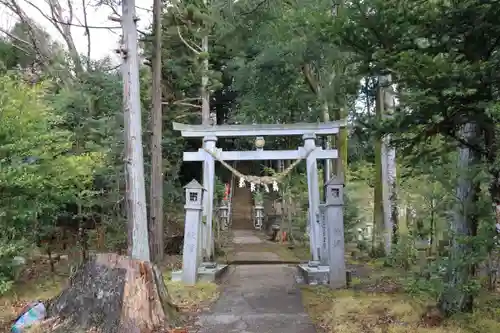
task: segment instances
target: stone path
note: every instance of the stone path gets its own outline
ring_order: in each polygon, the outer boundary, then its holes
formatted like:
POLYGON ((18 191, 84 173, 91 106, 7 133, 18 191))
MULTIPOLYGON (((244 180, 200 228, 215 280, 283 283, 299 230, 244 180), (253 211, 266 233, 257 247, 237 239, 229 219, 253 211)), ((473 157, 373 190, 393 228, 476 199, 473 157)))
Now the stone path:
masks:
MULTIPOLYGON (((295 281, 296 267, 284 265, 241 265, 235 267, 231 267, 223 283, 221 296, 209 312, 203 314, 197 319, 198 333, 315 333, 316 331, 302 304, 300 291, 295 281)), ((263 247, 263 252, 251 252, 239 251, 244 248, 244 244, 256 244, 264 242, 253 231, 241 230, 234 230, 233 243, 239 244, 236 256, 242 260, 279 260, 277 253, 269 252, 269 246, 263 247)))

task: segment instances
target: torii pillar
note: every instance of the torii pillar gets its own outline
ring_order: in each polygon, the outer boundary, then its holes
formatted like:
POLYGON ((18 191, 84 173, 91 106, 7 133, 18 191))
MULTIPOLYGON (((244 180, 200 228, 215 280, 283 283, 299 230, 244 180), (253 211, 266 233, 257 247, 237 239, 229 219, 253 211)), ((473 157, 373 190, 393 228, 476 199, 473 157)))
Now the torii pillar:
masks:
MULTIPOLYGON (((321 233, 320 226, 317 219, 319 212, 320 197, 317 167, 317 156, 313 153, 306 158, 307 173, 308 193, 309 207, 308 214, 310 230, 310 249, 313 262, 314 261, 318 261, 322 256, 320 247, 321 233)), ((303 134, 304 148, 307 151, 311 151, 316 149, 316 135, 312 134, 303 134)))
MULTIPOLYGON (((215 163, 214 158, 205 152, 205 157, 203 163, 203 186, 206 190, 206 193, 204 197, 203 208, 202 233, 202 241, 203 255, 206 261, 211 261, 213 258, 214 249, 213 228, 213 207, 215 184, 215 163)), ((205 136, 203 139, 203 147, 209 151, 215 153, 217 138, 216 136, 205 136)))

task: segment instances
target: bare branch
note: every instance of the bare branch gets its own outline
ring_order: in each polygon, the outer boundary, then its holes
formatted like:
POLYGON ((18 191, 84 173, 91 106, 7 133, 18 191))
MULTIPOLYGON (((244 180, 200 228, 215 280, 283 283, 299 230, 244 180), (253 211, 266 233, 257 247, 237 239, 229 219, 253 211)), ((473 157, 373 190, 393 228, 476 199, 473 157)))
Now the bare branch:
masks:
POLYGON ((0 32, 4 33, 7 36, 12 39, 16 41, 24 44, 27 46, 32 47, 32 44, 29 42, 11 33, 4 29, 0 28, 0 32))
POLYGON ((121 15, 117 10, 114 5, 114 4, 107 1, 103 1, 105 2, 102 2, 98 5, 104 5, 108 7, 113 12, 114 16, 119 17, 121 17, 121 15))
POLYGON ((114 15, 110 15, 109 14, 108 19, 114 22, 119 22, 119 23, 121 22, 121 18, 120 16, 116 16, 116 14, 114 15))
POLYGON ((31 45, 35 52, 38 56, 41 66, 48 70, 49 56, 48 52, 39 41, 36 35, 35 30, 32 25, 33 23, 32 21, 21 8, 15 0, 0 0, 0 4, 2 4, 5 6, 18 16, 20 22, 24 25, 27 30, 28 36, 31 41, 31 45))
POLYGON ((192 97, 190 98, 185 98, 181 100, 177 101, 180 102, 196 101, 200 101, 201 99, 201 97, 192 97))
POLYGON ((119 65, 116 65, 112 67, 104 69, 103 71, 109 72, 117 69, 123 65, 121 64, 117 64, 119 65))
POLYGON ((199 46, 194 45, 190 45, 182 36, 181 31, 179 26, 177 26, 178 35, 181 40, 186 46, 187 47, 191 50, 196 54, 200 54, 202 50, 199 46))
POLYGON ((199 105, 189 103, 178 101, 171 103, 166 102, 162 102, 163 105, 167 105, 171 104, 178 105, 182 105, 201 109, 201 106, 199 105))
POLYGON ((31 49, 29 50, 14 43, 10 44, 14 47, 18 49, 27 54, 32 53, 34 53, 33 46, 33 45, 25 40, 18 37, 12 34, 5 30, 0 28, 0 32, 4 34, 11 39, 18 42, 23 44, 29 48, 31 49))
POLYGON ((70 26, 78 27, 87 29, 102 29, 111 30, 118 29, 122 29, 122 27, 120 26, 97 26, 81 24, 72 23, 68 23, 56 20, 57 19, 49 19, 52 21, 56 23, 62 24, 70 26))
MULTIPOLYGON (((177 120, 185 118, 192 115, 194 113, 186 113, 179 115, 174 118, 175 119, 177 120)), ((188 110, 188 109, 184 110, 181 110, 184 112, 188 110)))
MULTIPOLYGON (((74 15, 73 8, 72 0, 67 0, 68 7, 69 13, 69 17, 67 21, 67 24, 69 24, 74 21, 73 20, 74 15)), ((84 9, 85 11, 85 6, 84 9)), ((84 2, 83 4, 85 4, 84 2)))
POLYGON ((197 108, 201 108, 201 106, 195 104, 189 103, 187 102, 192 101, 200 101, 201 99, 201 97, 193 97, 189 98, 186 98, 172 102, 168 102, 164 101, 161 103, 164 105, 183 105, 197 108))
POLYGON ((317 82, 314 77, 313 71, 310 64, 306 63, 302 65, 302 71, 304 75, 305 80, 308 86, 314 94, 318 94, 319 92, 319 86, 317 82))
POLYGON ((152 10, 147 8, 138 6, 136 5, 135 7, 138 9, 150 12, 154 12, 152 10))
MULTIPOLYGON (((43 11, 30 0, 23 0, 35 9, 55 27, 61 35, 61 36, 65 41, 74 66, 77 73, 83 72, 83 68, 81 64, 80 56, 74 42, 71 31, 71 28, 73 16, 73 12, 72 5, 70 0, 68 0, 68 9, 70 13, 67 20, 63 20, 62 8, 58 0, 48 0, 46 1, 49 6, 51 14, 50 16, 43 11)), ((16 0, 10 0, 13 2, 16 0)))
MULTIPOLYGON (((88 26, 87 7, 87 5, 86 0, 82 0, 83 17, 85 28, 85 33, 87 37, 87 70, 91 69, 90 68, 91 47, 91 41, 90 30, 88 26)), ((68 0, 69 3, 72 0, 68 0)))
MULTIPOLYGON (((42 16, 50 22, 52 22, 54 18, 54 9, 50 3, 49 3, 52 14, 52 17, 48 15, 37 6, 31 1, 29 0, 25 0, 26 4, 27 3, 40 13, 42 16)), ((60 27, 56 24, 53 24, 60 34, 63 34, 63 32, 60 27)), ((12 0, 12 2, 15 2, 15 0, 12 0)))
POLYGON ((249 15, 256 12, 260 7, 267 3, 267 0, 262 0, 264 1, 260 1, 257 5, 256 4, 254 8, 246 12, 244 12, 240 15, 249 15))

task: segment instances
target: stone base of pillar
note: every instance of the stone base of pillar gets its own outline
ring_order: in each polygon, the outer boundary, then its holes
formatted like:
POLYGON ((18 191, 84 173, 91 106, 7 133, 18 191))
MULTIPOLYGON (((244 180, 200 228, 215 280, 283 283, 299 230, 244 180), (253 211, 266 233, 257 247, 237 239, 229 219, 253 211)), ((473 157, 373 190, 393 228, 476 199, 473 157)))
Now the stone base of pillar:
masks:
MULTIPOLYGON (((297 266, 298 272, 298 282, 309 285, 330 285, 330 270, 329 266, 321 265, 316 265, 317 262, 312 261, 309 263, 301 264, 297 266)), ((346 272, 346 282, 339 282, 339 289, 344 288, 349 288, 351 284, 352 277, 352 273, 349 269, 346 272)))
MULTIPOLYGON (((197 277, 197 282, 215 282, 219 281, 227 270, 229 265, 223 264, 217 264, 214 268, 210 265, 204 265, 204 263, 198 268, 197 277)), ((172 278, 171 276, 172 281, 182 281, 182 270, 172 271, 172 278)))
POLYGON ((329 270, 330 272, 329 266, 321 265, 311 265, 308 263, 304 263, 306 264, 301 264, 297 266, 299 275, 299 277, 304 284, 311 285, 329 285, 329 270))

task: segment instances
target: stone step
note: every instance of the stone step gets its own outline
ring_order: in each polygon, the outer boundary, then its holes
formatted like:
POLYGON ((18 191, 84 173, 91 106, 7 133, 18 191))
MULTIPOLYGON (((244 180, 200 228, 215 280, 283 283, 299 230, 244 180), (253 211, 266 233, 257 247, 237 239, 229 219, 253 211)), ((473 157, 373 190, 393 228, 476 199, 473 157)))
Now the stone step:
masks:
POLYGON ((232 228, 235 229, 253 229, 254 227, 252 222, 250 218, 249 217, 245 218, 234 218, 233 216, 232 224, 232 228))
POLYGON ((232 217, 234 218, 232 219, 243 218, 251 218, 251 212, 246 213, 238 212, 233 212, 232 217))
POLYGON ((238 198, 237 196, 233 198, 233 202, 237 202, 250 203, 248 204, 252 203, 252 200, 245 198, 238 198))
POLYGON ((252 216, 252 206, 253 204, 252 195, 248 188, 243 188, 235 187, 232 200, 232 229, 253 229, 252 216))
POLYGON ((242 204, 234 203, 232 205, 232 210, 235 211, 242 211, 244 212, 253 210, 251 205, 240 203, 242 204))

